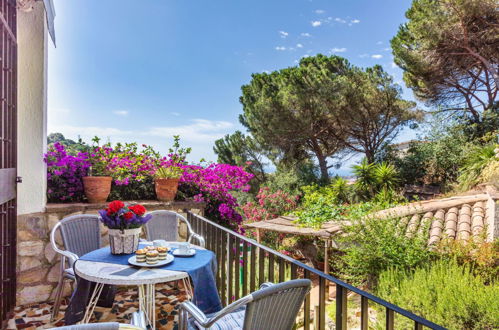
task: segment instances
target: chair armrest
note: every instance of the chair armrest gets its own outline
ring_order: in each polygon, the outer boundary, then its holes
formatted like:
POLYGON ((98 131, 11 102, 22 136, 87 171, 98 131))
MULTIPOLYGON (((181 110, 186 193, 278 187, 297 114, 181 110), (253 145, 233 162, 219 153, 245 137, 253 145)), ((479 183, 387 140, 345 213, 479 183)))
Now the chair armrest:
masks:
POLYGON ((205 328, 209 328, 217 321, 224 316, 231 313, 236 310, 252 301, 253 299, 252 295, 248 295, 243 297, 222 309, 222 310, 218 312, 212 317, 208 319, 204 313, 195 305, 189 301, 185 302, 180 305, 180 308, 188 312, 201 326, 205 328))
POLYGON ((51 245, 54 251, 64 257, 68 258, 70 268, 71 266, 72 268, 74 264, 79 258, 76 254, 66 250, 63 250, 59 249, 56 243, 55 237, 55 233, 56 233, 61 223, 57 223, 53 228, 50 234, 50 239, 51 245))
POLYGON ((188 240, 190 244, 193 238, 197 240, 199 246, 203 248, 205 248, 205 240, 201 235, 194 233, 192 233, 188 240))
POLYGON ((275 285, 274 283, 270 282, 265 282, 260 285, 260 289, 262 289, 273 286, 274 285, 275 285))
POLYGON ((191 225, 187 220, 186 218, 179 214, 177 214, 177 218, 184 222, 187 227, 188 236, 188 240, 186 240, 190 243, 193 238, 197 240, 198 244, 203 248, 205 248, 205 239, 200 235, 194 232, 191 225))

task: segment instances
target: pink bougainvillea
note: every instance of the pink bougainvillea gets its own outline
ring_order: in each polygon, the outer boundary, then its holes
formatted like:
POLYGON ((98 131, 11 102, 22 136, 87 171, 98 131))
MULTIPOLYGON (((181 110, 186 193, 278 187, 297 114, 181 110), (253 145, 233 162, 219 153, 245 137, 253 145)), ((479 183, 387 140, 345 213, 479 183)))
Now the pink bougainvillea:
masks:
POLYGON ((88 152, 81 152, 71 156, 62 144, 56 143, 50 147, 45 157, 47 165, 48 189, 47 194, 50 202, 63 202, 80 201, 84 199, 82 177, 87 175, 91 162, 98 157, 99 163, 103 163, 107 174, 113 177, 113 189, 112 194, 131 186, 129 195, 136 199, 154 198, 153 177, 158 167, 177 166, 182 168, 183 174, 180 180, 179 197, 206 203, 205 213, 209 218, 226 226, 241 231, 242 216, 237 212, 238 204, 236 199, 231 193, 236 190, 249 191, 249 183, 253 176, 241 167, 224 164, 211 163, 204 166, 188 164, 183 156, 173 153, 165 157, 156 152, 149 146, 143 145, 140 152, 136 143, 98 146, 88 147, 88 152), (141 192, 140 196, 136 195, 141 192))
POLYGON ((241 207, 245 218, 249 221, 259 221, 271 219, 287 213, 293 210, 297 207, 297 203, 299 196, 293 196, 281 190, 271 192, 268 186, 260 189, 259 193, 257 195, 257 202, 249 202, 241 207))

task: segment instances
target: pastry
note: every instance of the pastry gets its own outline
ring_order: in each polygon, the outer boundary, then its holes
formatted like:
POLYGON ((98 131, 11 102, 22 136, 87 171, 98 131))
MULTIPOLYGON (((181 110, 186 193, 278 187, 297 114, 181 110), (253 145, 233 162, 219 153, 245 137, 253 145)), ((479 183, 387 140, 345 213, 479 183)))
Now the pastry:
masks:
POLYGON ((149 251, 148 253, 147 251, 146 260, 147 264, 156 264, 158 261, 158 252, 156 251, 149 251))
POLYGON ((140 249, 136 251, 136 261, 142 263, 142 262, 146 262, 146 255, 147 251, 144 249, 140 249))
POLYGON ((159 247, 157 248, 159 260, 165 260, 167 256, 168 248, 166 247, 159 247))

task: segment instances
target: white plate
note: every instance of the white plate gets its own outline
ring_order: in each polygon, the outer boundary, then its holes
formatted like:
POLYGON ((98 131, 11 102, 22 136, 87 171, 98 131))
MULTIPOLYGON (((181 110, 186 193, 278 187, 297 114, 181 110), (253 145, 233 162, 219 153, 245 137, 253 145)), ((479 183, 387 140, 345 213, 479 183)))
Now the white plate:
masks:
POLYGON ((136 261, 136 257, 135 255, 131 257, 128 259, 128 263, 136 266, 143 267, 149 267, 151 268, 158 267, 166 265, 170 263, 174 260, 174 258, 171 254, 167 254, 167 255, 166 259, 160 260, 155 264, 149 264, 146 262, 138 262, 136 261))
POLYGON ((182 257, 190 257, 195 255, 196 251, 196 250, 191 248, 187 253, 181 253, 179 249, 177 249, 173 250, 172 254, 175 256, 182 257))

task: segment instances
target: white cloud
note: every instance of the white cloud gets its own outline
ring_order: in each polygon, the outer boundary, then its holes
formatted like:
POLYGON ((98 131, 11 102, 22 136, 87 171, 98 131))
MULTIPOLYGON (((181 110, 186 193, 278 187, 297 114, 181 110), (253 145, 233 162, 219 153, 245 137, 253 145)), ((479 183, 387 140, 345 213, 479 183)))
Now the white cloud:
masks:
POLYGON ((382 50, 386 51, 391 51, 392 50, 391 47, 387 47, 382 50))
POLYGON ((129 111, 125 110, 117 110, 113 111, 113 114, 120 116, 127 116, 129 113, 129 111))
POLYGON ((176 112, 170 112, 170 115, 177 116, 177 117, 181 115, 180 113, 176 112))
POLYGON ((303 48, 303 45, 300 43, 299 43, 295 46, 298 48, 303 48))
POLYGON ((333 48, 329 51, 332 53, 342 53, 347 51, 347 48, 335 48, 337 47, 333 48))
POLYGON ((358 19, 354 19, 350 21, 350 24, 356 24, 360 23, 360 20, 358 19))
POLYGON ((282 46, 279 46, 275 47, 275 50, 281 51, 285 51, 286 49, 286 47, 282 46))
POLYGON ((320 21, 312 21, 311 24, 313 27, 317 27, 322 25, 322 22, 320 21))
POLYGON ((397 67, 396 63, 392 61, 391 64, 391 68, 397 68, 397 67))
POLYGON ((384 44, 383 43, 383 41, 379 41, 375 44, 380 45, 384 44))
POLYGON ((315 13, 318 14, 324 14, 325 12, 325 10, 319 9, 315 10, 315 13))
POLYGON ((102 138, 104 142, 135 142, 151 145, 157 150, 166 155, 173 135, 180 135, 182 145, 192 147, 193 149, 189 159, 196 161, 202 158, 215 161, 217 159, 212 150, 214 141, 235 130, 238 124, 225 121, 219 121, 204 119, 195 119, 188 121, 183 121, 184 125, 160 127, 141 127, 139 130, 130 124, 131 129, 108 126, 79 125, 78 120, 74 110, 62 108, 50 108, 48 112, 48 133, 60 132, 67 138, 75 140, 81 137, 84 141, 89 142, 96 135, 102 138))
POLYGON ((376 59, 380 59, 384 56, 380 54, 374 54, 370 56, 372 57, 370 58, 376 59))
POLYGON ((311 34, 309 33, 301 33, 300 35, 303 37, 311 37, 311 34))
POLYGON ((205 142, 209 141, 212 142, 217 139, 222 137, 235 127, 234 123, 224 121, 216 121, 204 119, 193 119, 190 124, 175 126, 153 127, 146 131, 145 132, 146 135, 168 138, 172 137, 174 135, 180 135, 183 140, 197 142, 205 142))
POLYGON ((342 24, 346 23, 346 20, 345 20, 341 18, 338 17, 333 20, 339 23, 343 23, 342 24))
POLYGON ((284 31, 279 31, 278 33, 280 34, 281 38, 286 38, 289 34, 288 32, 284 31))
POLYGON ((360 58, 364 58, 369 57, 369 54, 365 53, 364 54, 360 54, 359 56, 360 58))

